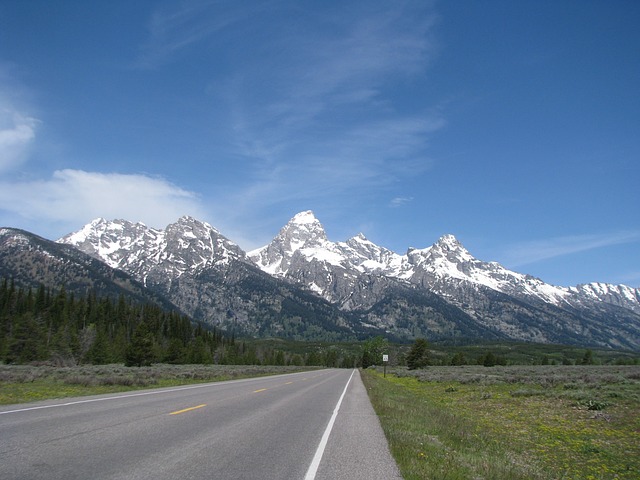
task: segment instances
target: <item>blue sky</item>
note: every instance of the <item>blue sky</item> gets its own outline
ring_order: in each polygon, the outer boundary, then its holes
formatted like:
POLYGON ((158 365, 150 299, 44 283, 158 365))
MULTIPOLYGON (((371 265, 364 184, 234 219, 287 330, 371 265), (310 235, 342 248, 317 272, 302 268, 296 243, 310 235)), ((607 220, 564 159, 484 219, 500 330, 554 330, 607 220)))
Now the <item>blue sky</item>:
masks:
POLYGON ((362 231, 371 241, 400 253, 429 246, 444 234, 453 233, 475 257, 564 286, 595 281, 640 286, 640 2, 634 1, 299 1, 81 1, 1 0, 0 5, 0 225, 23 228, 54 240, 97 217, 122 218, 162 228, 186 213, 209 223, 247 250, 266 244, 295 213, 312 209, 333 241, 342 241, 362 231))

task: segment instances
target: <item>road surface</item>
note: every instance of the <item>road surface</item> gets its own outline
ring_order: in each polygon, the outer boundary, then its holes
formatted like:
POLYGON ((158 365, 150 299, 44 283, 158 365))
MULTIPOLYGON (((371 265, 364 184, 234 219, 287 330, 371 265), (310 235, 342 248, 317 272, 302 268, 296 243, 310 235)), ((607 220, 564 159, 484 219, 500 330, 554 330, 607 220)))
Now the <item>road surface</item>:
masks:
POLYGON ((244 479, 318 479, 391 479, 400 477, 357 370, 330 369, 310 372, 152 390, 33 403, 0 407, 0 479, 6 479, 244 479))

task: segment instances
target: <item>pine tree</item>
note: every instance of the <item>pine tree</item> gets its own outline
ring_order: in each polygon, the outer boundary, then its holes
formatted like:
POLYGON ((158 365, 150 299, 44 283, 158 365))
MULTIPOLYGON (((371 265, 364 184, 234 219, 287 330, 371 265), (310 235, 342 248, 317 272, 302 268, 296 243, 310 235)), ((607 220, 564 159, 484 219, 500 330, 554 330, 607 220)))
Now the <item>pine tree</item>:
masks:
POLYGON ((419 338, 421 339, 416 339, 409 352, 407 356, 407 365, 409 369, 414 369, 423 368, 431 363, 430 362, 427 340, 419 338))
POLYGON ((463 353, 459 352, 458 352, 452 357, 451 361, 451 365, 454 366, 466 365, 467 361, 463 353))
POLYGON ((135 330, 130 343, 126 349, 125 358, 125 366, 138 366, 138 367, 151 365, 153 358, 153 336, 145 322, 140 322, 135 330))
POLYGON ((593 357, 593 353, 590 349, 586 350, 584 355, 580 363, 583 365, 592 365, 595 363, 593 357))

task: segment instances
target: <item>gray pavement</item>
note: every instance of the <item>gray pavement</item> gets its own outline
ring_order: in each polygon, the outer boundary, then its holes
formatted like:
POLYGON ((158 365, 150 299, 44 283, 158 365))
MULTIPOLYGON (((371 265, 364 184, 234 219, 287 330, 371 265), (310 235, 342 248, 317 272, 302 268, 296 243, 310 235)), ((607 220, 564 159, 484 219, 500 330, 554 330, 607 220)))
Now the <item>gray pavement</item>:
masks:
POLYGON ((386 438, 371 404, 361 379, 359 371, 356 371, 340 409, 316 477, 318 479, 384 480, 401 478, 397 465, 390 452, 386 438))
MULTIPOLYGON (((217 479, 232 480, 303 479, 352 371, 335 369, 175 388, 51 401, 0 407, 0 479, 217 479)), ((381 429, 356 371, 344 396, 315 479, 383 479, 400 478, 381 429)))

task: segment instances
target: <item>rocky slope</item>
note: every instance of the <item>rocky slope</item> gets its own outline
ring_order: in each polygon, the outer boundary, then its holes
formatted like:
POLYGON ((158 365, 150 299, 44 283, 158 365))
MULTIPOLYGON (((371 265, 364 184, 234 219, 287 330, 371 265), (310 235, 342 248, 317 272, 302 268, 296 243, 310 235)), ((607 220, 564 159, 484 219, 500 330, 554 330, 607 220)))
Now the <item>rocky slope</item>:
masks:
MULTIPOLYGON (((465 313, 475 324, 495 334, 523 340, 546 342, 591 343, 608 346, 637 348, 640 343, 640 291, 624 286, 593 284, 567 288, 550 285, 532 276, 511 271, 494 262, 484 262, 473 257, 453 235, 445 235, 429 247, 422 249, 409 249, 405 255, 400 255, 371 243, 361 234, 344 242, 335 243, 328 240, 320 222, 308 211, 294 216, 268 245, 248 253, 250 257, 266 272, 304 286, 344 309, 364 311, 372 324, 382 327, 395 327, 406 333, 420 325, 420 321, 402 328, 406 320, 421 314, 395 314, 387 309, 384 315, 373 314, 387 293, 404 287, 405 297, 438 298, 465 313)), ((427 311, 422 313, 425 319, 430 317, 427 311)))
POLYGON ((321 224, 311 211, 295 215, 268 245, 247 254, 213 227, 190 217, 183 217, 163 231, 121 220, 109 221, 99 219, 60 240, 131 274, 149 288, 162 294, 195 318, 228 328, 237 328, 255 335, 278 335, 306 338, 315 337, 350 338, 382 332, 400 338, 505 338, 529 341, 630 348, 640 349, 640 291, 624 286, 593 284, 570 287, 552 286, 532 276, 508 270, 497 263, 478 260, 452 235, 445 235, 428 248, 412 249, 401 255, 374 244, 361 234, 343 242, 330 242, 321 224))
POLYGON ((290 283, 281 281, 262 271, 247 257, 245 252, 210 225, 190 217, 183 217, 163 230, 151 229, 143 224, 121 220, 107 221, 99 218, 79 230, 60 239, 60 243, 73 245, 85 253, 131 274, 151 290, 164 295, 194 319, 244 334, 259 336, 284 336, 301 339, 351 339, 367 334, 371 329, 350 320, 350 314, 341 312, 337 307, 290 283))

